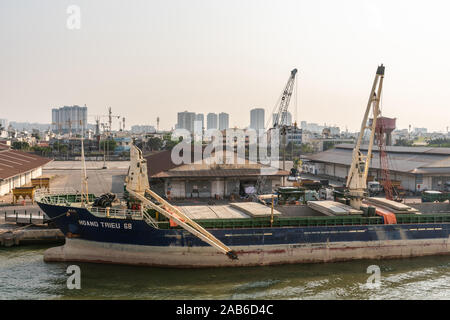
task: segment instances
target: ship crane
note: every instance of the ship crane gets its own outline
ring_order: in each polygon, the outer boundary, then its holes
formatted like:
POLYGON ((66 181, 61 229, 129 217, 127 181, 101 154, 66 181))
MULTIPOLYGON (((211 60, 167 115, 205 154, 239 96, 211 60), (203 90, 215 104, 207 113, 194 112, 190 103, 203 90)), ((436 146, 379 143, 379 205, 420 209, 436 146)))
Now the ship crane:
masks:
MULTIPOLYGON (((143 158, 142 151, 134 145, 131 145, 130 154, 130 165, 126 179, 126 189, 130 195, 141 201, 143 207, 154 209, 189 232, 225 254, 232 260, 238 259, 237 254, 213 235, 178 209, 165 200, 150 189, 147 171, 147 164, 145 159, 143 158)), ((143 211, 143 216, 151 225, 157 225, 152 217, 143 211)))
POLYGON ((361 126, 361 128, 352 156, 352 163, 348 173, 346 184, 347 191, 346 194, 350 201, 350 206, 360 211, 362 201, 366 195, 367 181, 368 172, 372 155, 372 151, 374 140, 377 119, 380 113, 379 108, 384 76, 385 67, 382 65, 378 66, 369 97, 366 109, 361 126), (366 129, 370 130, 370 135, 367 155, 364 155, 360 150, 362 141, 365 134, 366 129), (372 113, 372 119, 371 123, 368 122, 370 110, 372 113))

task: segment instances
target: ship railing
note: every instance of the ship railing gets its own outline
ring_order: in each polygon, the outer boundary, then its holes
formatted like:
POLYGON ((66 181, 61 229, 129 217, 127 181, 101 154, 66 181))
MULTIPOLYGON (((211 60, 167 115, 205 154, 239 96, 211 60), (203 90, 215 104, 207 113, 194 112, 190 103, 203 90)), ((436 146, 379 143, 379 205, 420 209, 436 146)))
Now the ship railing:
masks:
POLYGON ((72 188, 52 188, 48 189, 40 188, 42 189, 37 189, 35 192, 35 199, 36 201, 40 201, 48 203, 50 195, 52 199, 61 199, 60 201, 58 200, 60 203, 63 203, 63 199, 68 195, 77 195, 81 193, 79 191, 72 188))
POLYGON ((98 207, 90 207, 89 210, 92 214, 98 217, 115 218, 122 219, 143 220, 143 215, 141 211, 137 210, 123 209, 114 208, 106 207, 108 208, 98 207))

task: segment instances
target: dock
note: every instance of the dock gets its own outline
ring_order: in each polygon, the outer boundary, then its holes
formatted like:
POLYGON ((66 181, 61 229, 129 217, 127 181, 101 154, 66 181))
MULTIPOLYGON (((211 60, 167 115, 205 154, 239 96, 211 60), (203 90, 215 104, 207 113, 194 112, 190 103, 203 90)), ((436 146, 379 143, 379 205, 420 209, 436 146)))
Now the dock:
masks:
POLYGON ((29 207, 26 209, 20 209, 13 207, 0 213, 0 247, 8 247, 28 244, 59 243, 64 243, 65 236, 59 229, 47 226, 48 217, 36 207, 29 207))

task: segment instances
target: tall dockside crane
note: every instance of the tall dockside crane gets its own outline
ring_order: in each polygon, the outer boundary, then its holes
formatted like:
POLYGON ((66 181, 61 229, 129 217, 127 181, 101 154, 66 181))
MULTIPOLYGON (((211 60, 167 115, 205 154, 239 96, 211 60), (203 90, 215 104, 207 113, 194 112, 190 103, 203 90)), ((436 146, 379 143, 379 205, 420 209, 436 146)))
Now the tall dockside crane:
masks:
POLYGON ((285 127, 286 122, 287 112, 292 94, 293 93, 296 76, 298 70, 294 68, 291 72, 290 76, 284 89, 281 98, 279 102, 278 111, 275 118, 273 120, 273 129, 278 128, 281 130, 282 127, 285 127))
MULTIPOLYGON (((291 72, 287 82, 285 86, 280 99, 275 106, 274 110, 278 110, 274 118, 273 117, 272 127, 268 130, 278 129, 282 138, 283 148, 283 159, 284 160, 285 154, 286 138, 286 131, 287 133, 286 122, 287 112, 291 98, 295 85, 296 75, 298 70, 294 68, 291 72)), ((256 194, 260 194, 264 185, 266 176, 259 176, 255 187, 256 191, 256 194)), ((285 165, 285 161, 283 161, 283 167, 283 171, 285 165)))
POLYGON ((346 196, 350 199, 350 206, 358 210, 361 208, 362 201, 366 194, 368 172, 372 155, 372 151, 374 140, 377 119, 380 113, 379 108, 384 76, 385 67, 382 65, 378 67, 370 94, 368 102, 362 123, 361 128, 352 156, 352 163, 348 175, 346 184, 347 192, 346 196), (360 150, 361 145, 366 129, 370 130, 369 147, 368 145, 367 155, 362 154, 360 150), (369 118, 369 114, 372 109, 372 120, 370 125, 368 122, 369 118))

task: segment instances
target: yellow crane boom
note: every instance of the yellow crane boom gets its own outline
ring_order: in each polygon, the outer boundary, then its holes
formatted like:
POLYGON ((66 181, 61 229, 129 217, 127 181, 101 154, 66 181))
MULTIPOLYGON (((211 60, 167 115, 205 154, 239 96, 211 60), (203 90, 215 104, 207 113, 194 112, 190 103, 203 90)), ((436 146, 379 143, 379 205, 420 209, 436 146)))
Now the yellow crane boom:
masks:
POLYGON ((132 145, 130 151, 130 165, 127 177, 126 178, 126 189, 130 195, 141 201, 143 206, 154 209, 169 219, 175 221, 178 225, 225 254, 232 260, 238 259, 236 253, 213 235, 187 216, 176 207, 172 205, 150 189, 148 180, 146 160, 142 157, 142 151, 134 145, 132 145), (155 199, 157 203, 154 202, 155 199))
POLYGON ((382 90, 385 67, 383 65, 378 66, 363 119, 360 132, 352 155, 352 163, 348 175, 346 185, 348 189, 348 196, 350 199, 350 205, 359 211, 363 199, 366 193, 368 172, 372 153, 377 118, 379 114, 379 107, 382 90), (361 145, 366 129, 370 130, 370 137, 367 155, 362 154, 360 150, 361 145), (369 114, 372 108, 372 123, 368 125, 369 114))

